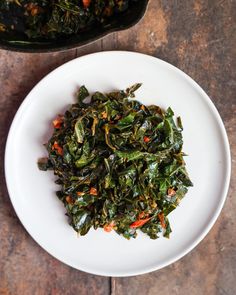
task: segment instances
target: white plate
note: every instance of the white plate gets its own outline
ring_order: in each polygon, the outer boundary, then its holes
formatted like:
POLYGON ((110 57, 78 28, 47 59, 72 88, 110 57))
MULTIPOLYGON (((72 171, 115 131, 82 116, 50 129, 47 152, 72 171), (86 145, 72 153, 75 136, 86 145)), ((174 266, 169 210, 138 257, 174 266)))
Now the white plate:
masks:
POLYGON ((171 65, 156 58, 136 53, 112 51, 93 54, 76 59, 60 67, 48 75, 39 83, 33 89, 26 98, 19 109, 12 124, 8 138, 5 157, 5 169, 7 184, 12 203, 19 218, 32 237, 47 251, 56 258, 73 267, 90 273, 111 276, 127 276, 141 274, 162 268, 179 259, 190 251, 201 241, 211 228, 219 215, 226 197, 230 176, 230 152, 226 133, 220 117, 212 102, 204 92, 190 77, 171 65), (115 233, 106 233, 101 229, 96 231, 92 230, 84 237, 78 237, 72 228, 68 224, 63 205, 57 198, 54 193, 58 188, 54 183, 54 177, 52 172, 42 172, 37 169, 37 159, 47 154, 42 144, 47 141, 52 131, 51 122, 55 116, 75 101, 73 95, 80 84, 85 84, 91 92, 98 90, 107 91, 123 88, 141 81, 143 85, 136 98, 147 104, 156 104, 166 108, 171 105, 176 114, 181 116, 184 126, 184 151, 189 155, 186 159, 188 172, 194 184, 177 209, 169 216, 173 232, 170 239, 161 238, 156 240, 151 240, 143 234, 139 234, 137 239, 127 240, 115 233))

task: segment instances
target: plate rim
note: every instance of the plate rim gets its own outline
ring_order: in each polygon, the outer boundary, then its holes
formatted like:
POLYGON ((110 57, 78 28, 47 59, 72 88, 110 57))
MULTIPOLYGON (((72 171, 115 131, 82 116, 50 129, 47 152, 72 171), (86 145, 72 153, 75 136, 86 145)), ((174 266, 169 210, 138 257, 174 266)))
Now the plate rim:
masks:
POLYGON ((8 134, 5 147, 4 164, 5 179, 9 197, 15 212, 22 225, 34 241, 49 254, 53 257, 67 265, 81 271, 88 273, 102 276, 125 277, 144 274, 161 269, 177 261, 193 250, 206 236, 212 228, 218 218, 225 203, 227 196, 230 182, 231 172, 231 157, 229 141, 223 121, 216 107, 210 98, 197 82, 184 72, 175 66, 163 60, 153 56, 141 53, 130 51, 115 50, 113 51, 105 51, 93 53, 78 57, 69 61, 54 69, 40 80, 30 91, 23 100, 16 113, 12 121, 8 134), (211 216, 208 224, 198 237, 181 251, 175 257, 155 266, 147 267, 143 268, 142 271, 124 271, 109 271, 109 273, 105 271, 97 271, 89 270, 83 267, 78 267, 75 263, 67 262, 62 258, 46 249, 44 243, 37 241, 33 232, 27 224, 20 216, 21 214, 19 209, 17 212, 17 206, 11 187, 9 178, 8 165, 10 161, 9 147, 14 138, 14 133, 16 124, 26 107, 33 99, 32 92, 36 91, 41 84, 51 76, 79 60, 85 60, 95 56, 105 56, 110 54, 115 55, 132 55, 138 58, 141 57, 157 61, 184 78, 201 94, 202 98, 212 112, 217 123, 222 137, 225 151, 225 167, 226 171, 223 185, 221 198, 215 210, 211 216))

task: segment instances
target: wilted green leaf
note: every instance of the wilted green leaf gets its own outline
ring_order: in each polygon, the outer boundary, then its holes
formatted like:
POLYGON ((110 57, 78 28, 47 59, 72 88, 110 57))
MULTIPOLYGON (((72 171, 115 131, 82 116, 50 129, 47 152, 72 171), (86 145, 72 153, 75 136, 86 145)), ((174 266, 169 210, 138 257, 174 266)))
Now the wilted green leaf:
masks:
POLYGON ((160 231, 168 238, 171 230, 167 215, 176 208, 192 184, 186 171, 182 148, 183 143, 180 120, 177 120, 178 128, 175 123, 173 111, 169 108, 166 112, 155 106, 144 106, 137 101, 128 99, 140 85, 131 86, 127 91, 117 91, 106 94, 96 92, 92 97, 92 103, 85 107, 82 101, 87 94, 85 87, 80 90, 81 103, 74 104, 66 113, 63 126, 59 129, 54 129, 54 133, 46 146, 49 158, 39 162, 39 166, 42 170, 53 169, 57 178, 56 183, 61 186, 61 190, 57 193, 58 198, 64 203, 72 226, 81 235, 85 235, 91 227, 95 228, 104 227, 108 232, 112 227, 119 234, 127 238, 136 237, 139 228, 152 239, 158 238, 160 231), (56 152, 58 147, 62 149, 63 153, 56 152))

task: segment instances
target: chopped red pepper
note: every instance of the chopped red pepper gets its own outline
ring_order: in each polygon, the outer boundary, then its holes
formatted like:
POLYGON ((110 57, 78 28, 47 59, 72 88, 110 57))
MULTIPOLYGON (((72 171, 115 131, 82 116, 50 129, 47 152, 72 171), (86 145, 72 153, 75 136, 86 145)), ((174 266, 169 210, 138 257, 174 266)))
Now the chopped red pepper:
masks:
POLYGON ((150 217, 143 219, 139 219, 134 222, 130 225, 130 228, 135 228, 143 226, 144 224, 148 222, 151 218, 152 217, 150 217))
POLYGON ((56 150, 59 155, 63 155, 63 150, 61 146, 60 148, 60 145, 55 141, 52 147, 52 150, 56 150))
POLYGON ((40 10, 38 9, 40 8, 36 7, 31 10, 31 15, 34 16, 38 14, 40 10))
POLYGON ((111 232, 114 228, 115 224, 113 220, 110 224, 106 224, 104 227, 104 231, 109 232, 111 232))
POLYGON ((82 196, 86 194, 83 192, 77 192, 78 197, 79 196, 82 196))
POLYGON ((70 204, 73 204, 74 203, 72 197, 71 196, 67 196, 66 198, 66 202, 70 204))
POLYGON ((54 121, 53 119, 53 124, 54 128, 59 129, 61 128, 63 121, 63 117, 62 116, 58 116, 54 121))
MULTIPOLYGON (((33 16, 35 16, 41 12, 42 12, 42 8, 38 6, 39 5, 32 3, 30 3, 26 5, 26 10, 33 16)), ((20 6, 21 6, 20 2, 18 1, 14 1, 20 6)))
POLYGON ((172 196, 171 197, 175 195, 176 193, 176 192, 173 188, 169 188, 167 194, 168 192, 168 196, 172 196))
POLYGON ((147 143, 151 140, 150 137, 146 136, 145 135, 143 139, 145 143, 147 143))
POLYGON ((162 227, 163 228, 165 229, 166 227, 164 216, 164 214, 163 213, 159 213, 158 216, 159 219, 162 227))
POLYGON ((88 8, 90 6, 91 0, 83 0, 83 4, 85 8, 88 8))
POLYGON ((92 195, 96 195, 94 196, 98 195, 97 189, 93 187, 92 188, 91 186, 89 194, 90 193, 92 195))

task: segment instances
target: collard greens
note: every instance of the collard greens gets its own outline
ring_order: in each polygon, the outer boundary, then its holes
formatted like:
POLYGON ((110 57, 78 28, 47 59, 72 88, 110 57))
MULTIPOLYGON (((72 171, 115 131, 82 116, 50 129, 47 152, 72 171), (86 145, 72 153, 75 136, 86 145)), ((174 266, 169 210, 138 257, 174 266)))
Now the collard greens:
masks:
POLYGON ((134 99, 134 92, 142 85, 136 84, 124 91, 111 92, 107 94, 96 92, 92 95, 89 104, 83 101, 90 95, 83 85, 79 90, 77 103, 72 105, 70 109, 53 121, 54 131, 52 136, 46 145, 48 153, 48 158, 40 159, 38 165, 41 170, 51 169, 57 177, 56 183, 62 188, 57 192, 58 198, 64 203, 70 223, 80 235, 85 235, 91 227, 95 229, 101 227, 108 232, 113 230, 128 239, 137 235, 137 230, 140 230, 151 238, 156 239, 161 231, 168 238, 171 230, 167 215, 176 208, 192 184, 186 171, 182 148, 183 143, 182 132, 182 124, 180 118, 175 121, 173 112, 170 107, 165 111, 156 105, 145 106, 134 99))
POLYGON ((99 27, 107 27, 117 15, 125 11, 129 8, 130 2, 142 0, 40 0, 0 0, 0 33, 5 31, 14 32, 23 32, 30 39, 40 38, 53 39, 61 37, 62 38, 78 33, 82 34, 89 29, 99 27))

